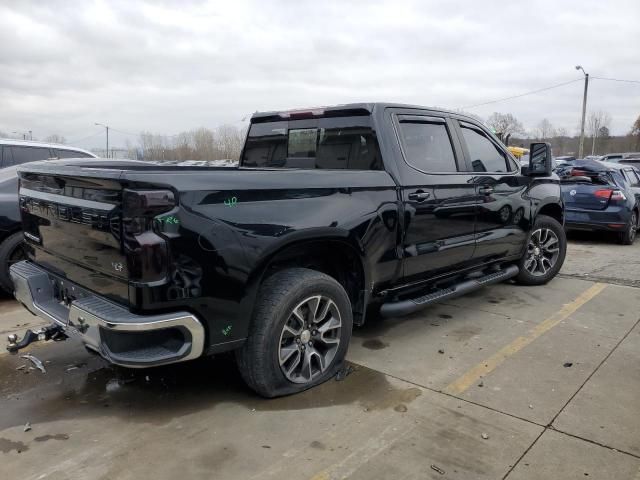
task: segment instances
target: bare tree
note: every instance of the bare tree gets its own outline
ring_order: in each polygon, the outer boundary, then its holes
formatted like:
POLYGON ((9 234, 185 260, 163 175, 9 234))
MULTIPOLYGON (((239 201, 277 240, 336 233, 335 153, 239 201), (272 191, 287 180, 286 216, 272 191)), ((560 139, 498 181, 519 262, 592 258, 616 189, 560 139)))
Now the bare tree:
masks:
POLYGON ((487 119, 487 125, 494 130, 495 133, 506 143, 508 136, 525 133, 523 126, 513 115, 509 113, 506 114, 495 112, 487 119))
POLYGON ((635 139, 635 147, 633 148, 640 150, 640 116, 638 116, 638 117, 635 121, 630 132, 630 136, 635 139))
POLYGON ((57 134, 48 135, 45 139, 46 142, 53 143, 65 144, 67 142, 66 141, 65 137, 57 134))
POLYGON ((548 119, 545 118, 540 121, 536 127, 535 134, 536 137, 541 140, 546 140, 551 138, 555 136, 556 134, 554 127, 548 119))
POLYGON ((611 116, 606 112, 601 111, 603 110, 599 110, 590 113, 587 120, 587 130, 588 134, 592 137, 592 144, 591 155, 595 155, 596 140, 599 135, 601 127, 606 127, 607 131, 611 122, 611 116))

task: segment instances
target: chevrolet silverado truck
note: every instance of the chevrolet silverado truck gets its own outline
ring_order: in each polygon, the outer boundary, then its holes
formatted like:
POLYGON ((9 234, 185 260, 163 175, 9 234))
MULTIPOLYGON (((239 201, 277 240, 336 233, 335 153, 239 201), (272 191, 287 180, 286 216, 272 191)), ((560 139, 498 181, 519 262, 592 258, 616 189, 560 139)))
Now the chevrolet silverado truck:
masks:
POLYGON ((478 120, 455 112, 405 105, 374 103, 253 114, 238 166, 230 168, 160 165, 134 161, 64 160, 34 163, 20 167, 19 198, 27 259, 10 267, 16 298, 33 313, 50 320, 52 326, 9 341, 14 352, 36 339, 62 339, 68 334, 78 334, 87 348, 124 367, 151 367, 234 350, 241 375, 251 388, 263 396, 273 397, 302 391, 335 376, 343 364, 354 325, 361 326, 370 315, 400 316, 492 283, 510 280, 525 285, 543 285, 557 274, 567 252, 559 178, 553 174, 549 144, 532 143, 529 166, 522 169, 506 148, 478 120))

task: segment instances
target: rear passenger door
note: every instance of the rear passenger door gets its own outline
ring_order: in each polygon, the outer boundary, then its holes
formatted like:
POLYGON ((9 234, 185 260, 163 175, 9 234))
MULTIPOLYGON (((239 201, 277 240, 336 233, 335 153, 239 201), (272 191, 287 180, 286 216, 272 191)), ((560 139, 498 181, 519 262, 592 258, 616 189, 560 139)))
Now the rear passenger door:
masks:
POLYGON ((449 121, 443 116, 413 115, 396 115, 394 121, 400 142, 404 163, 400 166, 401 182, 401 196, 404 209, 403 266, 405 281, 411 281, 436 276, 462 266, 472 258, 474 249, 475 189, 472 174, 465 172, 464 163, 459 147, 454 141, 449 121))
POLYGON ((475 231, 476 247, 473 258, 479 263, 489 262, 496 259, 521 255, 529 229, 528 216, 530 206, 525 194, 528 184, 528 178, 520 175, 520 168, 508 154, 505 147, 496 140, 488 131, 478 124, 460 120, 457 124, 457 130, 467 161, 468 167, 471 171, 476 195, 476 216, 475 231))

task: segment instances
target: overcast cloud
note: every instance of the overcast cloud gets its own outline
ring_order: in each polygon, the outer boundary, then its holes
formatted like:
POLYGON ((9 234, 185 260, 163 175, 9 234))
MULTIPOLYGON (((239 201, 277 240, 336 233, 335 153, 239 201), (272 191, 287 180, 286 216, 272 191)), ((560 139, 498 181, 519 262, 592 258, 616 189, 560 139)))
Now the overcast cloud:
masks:
MULTIPOLYGON (((393 101, 459 108, 583 77, 573 67, 579 63, 593 76, 640 80, 640 0, 499 2, 495 1, 247 1, 189 2, 77 1, 19 2, 0 0, 0 132, 32 130, 39 139, 57 132, 80 146, 101 146, 103 132, 93 122, 107 123, 117 130, 137 134, 143 130, 169 134, 201 126, 214 127, 226 123, 242 126, 242 120, 249 112, 360 101, 393 101)), ((513 113, 530 130, 544 117, 574 134, 579 122, 583 84, 579 82, 514 100, 466 109, 485 118, 494 111, 513 113)), ((640 112, 640 84, 594 80, 590 87, 588 109, 603 109, 612 115, 612 133, 626 133, 640 112)), ((136 136, 114 134, 114 143, 122 145, 136 136)))

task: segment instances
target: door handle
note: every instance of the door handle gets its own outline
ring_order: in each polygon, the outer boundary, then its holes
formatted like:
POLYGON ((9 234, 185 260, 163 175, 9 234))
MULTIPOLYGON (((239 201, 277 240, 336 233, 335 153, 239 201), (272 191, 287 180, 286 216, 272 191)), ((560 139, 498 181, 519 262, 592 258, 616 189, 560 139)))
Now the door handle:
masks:
POLYGON ((411 193, 407 196, 410 200, 418 202, 422 202, 426 200, 430 197, 430 193, 429 192, 425 192, 421 190, 419 190, 411 193))
POLYGON ((479 193, 485 195, 489 195, 493 193, 494 192, 494 188, 490 186, 484 186, 479 188, 479 193))

